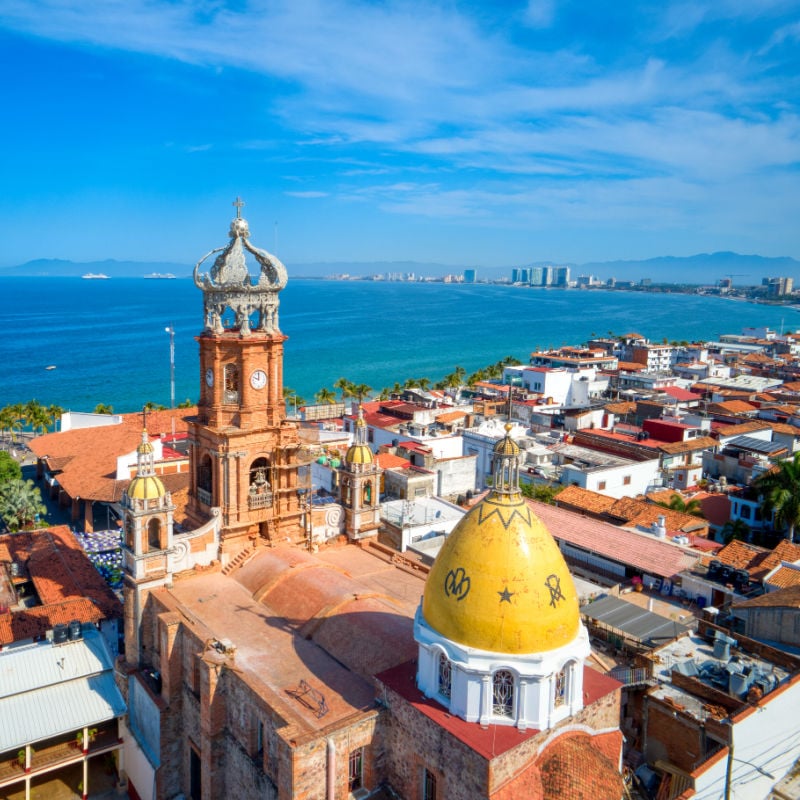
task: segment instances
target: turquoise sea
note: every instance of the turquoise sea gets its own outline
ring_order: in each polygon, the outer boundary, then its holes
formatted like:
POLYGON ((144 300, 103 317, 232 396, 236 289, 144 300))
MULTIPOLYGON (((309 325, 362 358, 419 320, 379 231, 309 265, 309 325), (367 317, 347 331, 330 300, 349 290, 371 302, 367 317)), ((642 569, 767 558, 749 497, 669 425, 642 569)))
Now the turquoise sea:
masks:
MULTIPOLYGON (((468 373, 511 354, 524 362, 535 348, 580 343, 595 334, 638 332, 654 340, 712 339, 723 333, 739 333, 744 326, 767 325, 778 331, 800 329, 800 314, 793 309, 691 295, 519 288, 509 286, 290 279, 281 295, 280 328, 289 338, 285 346, 285 383, 310 402, 316 392, 341 377, 379 389, 410 377, 427 377, 434 382, 460 364, 468 373)), ((113 406, 115 411, 136 411, 147 401, 170 405, 169 336, 164 328, 174 324, 176 401, 197 398, 200 378, 195 338, 203 328, 202 297, 191 280, 43 278, 0 278, 0 406, 32 399, 74 410, 92 410, 99 401, 113 406)))

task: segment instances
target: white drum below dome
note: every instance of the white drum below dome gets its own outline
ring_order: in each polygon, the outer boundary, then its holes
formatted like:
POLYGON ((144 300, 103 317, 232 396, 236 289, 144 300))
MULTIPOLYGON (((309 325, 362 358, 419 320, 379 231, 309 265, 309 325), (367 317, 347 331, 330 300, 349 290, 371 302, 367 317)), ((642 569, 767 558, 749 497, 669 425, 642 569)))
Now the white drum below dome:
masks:
POLYGON ((427 696, 447 707, 450 713, 467 721, 482 724, 514 725, 521 730, 529 728, 545 730, 583 709, 583 661, 591 653, 586 627, 581 623, 573 641, 553 650, 530 654, 506 654, 483 651, 458 645, 440 635, 425 622, 420 605, 415 616, 414 634, 419 647, 417 678, 419 689, 427 696))

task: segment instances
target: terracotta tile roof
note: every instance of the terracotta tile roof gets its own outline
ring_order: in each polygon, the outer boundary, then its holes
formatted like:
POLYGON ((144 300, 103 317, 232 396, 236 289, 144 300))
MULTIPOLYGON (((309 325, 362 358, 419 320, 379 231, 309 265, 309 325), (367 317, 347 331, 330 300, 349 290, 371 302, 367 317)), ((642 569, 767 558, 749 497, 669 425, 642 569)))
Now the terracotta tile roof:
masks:
POLYGON ((708 522, 701 518, 680 512, 634 498, 619 498, 607 512, 609 516, 615 517, 630 526, 640 526, 649 528, 658 521, 659 516, 664 516, 667 532, 691 532, 699 535, 708 534, 708 522))
MULTIPOLYGON (((43 435, 32 440, 30 446, 34 454, 39 458, 47 461, 52 471, 60 470, 57 479, 59 484, 70 497, 96 501, 115 502, 119 500, 128 481, 116 481, 117 458, 135 450, 141 439, 142 422, 140 414, 124 414, 121 423, 92 428, 86 428, 43 435)), ((196 413, 196 409, 176 409, 154 412, 147 416, 147 430, 151 437, 171 434, 172 420, 174 416, 176 433, 188 432, 188 418, 196 413)))
POLYGON ((463 411, 450 411, 439 414, 435 418, 437 422, 444 423, 454 422, 463 419, 468 415, 463 411))
POLYGON ((384 470, 400 468, 404 469, 410 467, 411 462, 407 459, 391 453, 380 453, 376 456, 376 460, 380 468, 384 470))
POLYGON ((2 634, 14 637, 4 642, 18 640, 18 631, 45 631, 57 623, 77 618, 84 622, 95 622, 101 619, 122 618, 122 605, 88 559, 68 527, 58 526, 47 529, 0 536, 0 562, 17 562, 32 580, 41 605, 20 611, 11 611, 2 634))
POLYGON ((766 575, 783 561, 793 563, 800 560, 800 545, 783 540, 771 551, 764 548, 737 540, 733 540, 717 553, 717 559, 736 569, 746 569, 750 574, 751 580, 762 581, 766 575))
POLYGON ((735 608, 767 607, 786 608, 800 608, 800 585, 794 585, 750 599, 733 604, 735 608))
POLYGON ((607 403, 603 408, 610 413, 618 415, 623 415, 636 412, 636 403, 632 401, 624 401, 622 402, 607 403))
POLYGON ((646 365, 637 362, 618 361, 618 370, 623 371, 631 372, 635 372, 644 370, 646 365))
POLYGON ((689 554, 676 545, 651 536, 623 529, 609 523, 576 513, 567 509, 544 504, 529 499, 528 503, 556 539, 601 556, 618 563, 623 563, 643 572, 659 577, 671 578, 678 573, 693 566, 700 558, 689 554))
POLYGON ((674 455, 678 454, 705 450, 711 447, 718 447, 719 443, 716 439, 706 436, 680 442, 668 443, 658 443, 658 449, 667 454, 674 455))
POLYGON ((757 407, 743 400, 730 400, 717 403, 710 404, 707 409, 709 413, 725 413, 742 414, 753 413, 757 411, 757 407))
POLYGON ((66 624, 76 619, 84 623, 88 622, 96 623, 104 619, 102 612, 87 598, 79 598, 18 611, 9 611, 0 614, 0 645, 43 636, 57 624, 66 624))
POLYGON ((554 498, 559 507, 568 507, 575 511, 600 515, 612 507, 615 501, 612 497, 576 486, 571 485, 562 489, 554 498))
POLYGON ((800 569, 785 566, 781 566, 764 581, 770 586, 781 588, 787 588, 793 586, 800 586, 800 569))
POLYGON ((791 392, 800 393, 800 381, 793 381, 789 382, 783 382, 781 389, 791 392))
POLYGON ((716 435, 720 437, 737 436, 763 430, 770 429, 771 425, 767 422, 759 420, 751 420, 753 421, 744 422, 740 424, 735 424, 719 426, 715 430, 716 435))
POLYGON ((800 437, 800 428, 790 424, 775 422, 771 422, 770 425, 774 433, 778 433, 784 435, 789 435, 797 437, 800 437))

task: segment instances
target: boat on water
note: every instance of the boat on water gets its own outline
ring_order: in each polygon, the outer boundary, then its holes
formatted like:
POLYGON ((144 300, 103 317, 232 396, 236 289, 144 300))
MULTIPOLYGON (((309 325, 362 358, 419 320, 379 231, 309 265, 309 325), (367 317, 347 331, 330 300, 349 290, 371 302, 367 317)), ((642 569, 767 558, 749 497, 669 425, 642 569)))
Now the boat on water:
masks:
POLYGON ((176 279, 175 275, 171 273, 151 273, 143 276, 146 279, 176 279))
POLYGON ((87 273, 81 276, 84 279, 109 279, 109 276, 102 273, 87 273))
POLYGON ((45 370, 54 370, 57 368, 56 365, 49 365, 45 367, 45 370))

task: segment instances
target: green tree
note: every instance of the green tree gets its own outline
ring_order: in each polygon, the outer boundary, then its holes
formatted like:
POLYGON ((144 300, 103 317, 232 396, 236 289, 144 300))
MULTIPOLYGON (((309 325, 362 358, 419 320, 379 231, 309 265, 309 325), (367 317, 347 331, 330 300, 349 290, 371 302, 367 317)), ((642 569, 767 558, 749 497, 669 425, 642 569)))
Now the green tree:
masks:
POLYGON ((356 385, 352 389, 354 396, 358 399, 359 404, 363 403, 364 399, 369 397, 369 396, 373 388, 363 383, 360 384, 356 385))
POLYGON ((0 411, 0 431, 5 439, 7 434, 13 434, 14 426, 17 418, 13 410, 10 406, 4 406, 0 411))
POLYGON ((9 427, 11 431, 11 438, 15 443, 16 439, 15 432, 21 431, 24 427, 25 415, 25 405, 21 403, 17 403, 9 406, 11 423, 9 427))
POLYGON ((335 403, 336 397, 335 392, 326 387, 322 387, 315 395, 316 402, 323 404, 331 404, 335 403))
POLYGON ((42 434, 46 433, 51 422, 51 418, 46 408, 34 400, 26 404, 25 421, 27 425, 34 431, 38 431, 42 434))
POLYGON ((555 505, 555 497, 563 487, 559 485, 526 483, 520 483, 520 489, 523 496, 548 504, 555 505))
POLYGON ((105 414, 109 415, 113 414, 113 406, 106 404, 102 403, 98 403, 95 408, 93 413, 98 414, 105 414))
POLYGON ((671 510, 699 517, 704 517, 700 502, 696 499, 692 499, 687 502, 681 495, 676 493, 671 496, 669 502, 660 502, 656 504, 671 510))
POLYGON ((182 409, 190 408, 194 406, 194 402, 190 398, 186 398, 184 401, 177 404, 177 408, 182 409))
POLYGON ((781 461, 768 472, 760 476, 754 483, 754 487, 762 496, 761 507, 764 514, 773 518, 775 526, 786 530, 785 538, 789 541, 794 541, 794 529, 800 522, 800 453, 796 453, 792 459, 781 461))
POLYGON ((341 377, 334 382, 333 386, 341 392, 341 399, 344 403, 348 397, 352 397, 354 395, 353 388, 354 384, 345 377, 341 377))
POLYGON ((12 480, 20 480, 22 476, 22 471, 20 466, 14 458, 10 454, 5 451, 0 451, 0 485, 4 484, 12 480))
POLYGON ((144 404, 144 408, 148 411, 157 411, 166 410, 166 406, 162 404, 156 403, 152 401, 149 401, 144 404))
POLYGON ((64 409, 58 405, 54 404, 50 404, 46 409, 47 414, 52 422, 53 428, 53 432, 57 431, 58 420, 60 419, 64 412, 64 409))
POLYGON ((738 518, 734 520, 727 521, 721 530, 723 543, 727 544, 733 540, 749 541, 751 531, 749 526, 742 519, 738 518))
POLYGON ((32 480, 23 481, 19 479, 8 481, 0 486, 0 516, 12 532, 27 528, 33 528, 39 517, 45 516, 47 509, 43 503, 39 489, 32 480))

